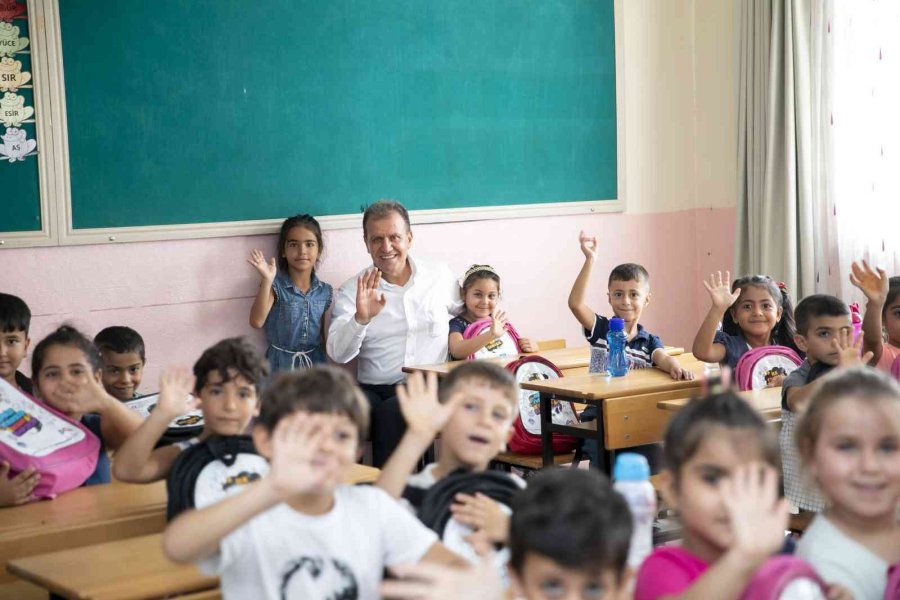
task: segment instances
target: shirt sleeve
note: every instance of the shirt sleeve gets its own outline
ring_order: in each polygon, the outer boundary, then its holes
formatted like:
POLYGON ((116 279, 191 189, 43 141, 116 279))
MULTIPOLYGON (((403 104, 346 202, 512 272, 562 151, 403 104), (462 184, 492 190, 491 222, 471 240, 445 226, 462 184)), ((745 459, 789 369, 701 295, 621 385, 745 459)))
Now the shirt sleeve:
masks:
POLYGON ((326 346, 328 356, 337 363, 346 364, 358 355, 368 326, 359 324, 355 319, 356 305, 356 282, 355 278, 346 282, 338 291, 335 298, 326 346))
POLYGON ((680 594, 689 588, 696 578, 684 568, 667 553, 657 551, 650 555, 641 565, 636 578, 634 600, 655 600, 664 596, 680 594))
POLYGON ((439 540, 437 535, 425 526, 400 503, 390 497, 384 491, 377 488, 370 488, 373 496, 372 504, 379 516, 377 522, 381 524, 382 547, 384 551, 384 565, 389 567, 400 564, 419 562, 432 545, 439 540))
POLYGON ((595 320, 594 325, 591 331, 584 329, 584 334, 587 340, 590 344, 595 345, 601 340, 605 343, 606 337, 609 330, 609 320, 605 317, 595 314, 595 320))
POLYGON ((664 350, 664 346, 661 340, 658 336, 649 333, 649 351, 652 363, 655 364, 655 361, 653 361, 653 353, 657 350, 664 350))
POLYGON ((210 576, 220 576, 231 567, 240 556, 242 551, 251 543, 249 531, 249 524, 245 524, 221 539, 217 552, 196 561, 196 565, 203 574, 210 576))
POLYGON ((463 334, 468 325, 461 317, 455 317, 449 321, 449 333, 458 333, 463 334))
POLYGON ((801 365, 786 377, 782 384, 782 390, 781 394, 783 410, 790 411, 787 401, 788 390, 793 387, 801 387, 807 385, 810 368, 809 361, 804 361, 801 365))

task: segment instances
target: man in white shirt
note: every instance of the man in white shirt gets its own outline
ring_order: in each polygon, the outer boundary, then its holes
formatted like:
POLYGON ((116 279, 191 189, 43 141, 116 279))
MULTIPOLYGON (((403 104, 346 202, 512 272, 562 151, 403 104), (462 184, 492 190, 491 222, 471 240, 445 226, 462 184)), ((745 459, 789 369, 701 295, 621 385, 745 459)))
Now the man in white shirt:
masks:
POLYGON ((363 270, 341 286, 336 295, 327 340, 327 353, 332 360, 342 364, 358 357, 357 378, 372 407, 371 435, 374 466, 381 467, 399 442, 406 428, 396 397, 395 386, 404 380, 403 366, 437 363, 447 361, 449 320, 462 304, 458 283, 447 265, 409 257, 408 252, 413 239, 407 210, 398 201, 381 200, 367 208, 363 217, 364 240, 375 267, 363 270))

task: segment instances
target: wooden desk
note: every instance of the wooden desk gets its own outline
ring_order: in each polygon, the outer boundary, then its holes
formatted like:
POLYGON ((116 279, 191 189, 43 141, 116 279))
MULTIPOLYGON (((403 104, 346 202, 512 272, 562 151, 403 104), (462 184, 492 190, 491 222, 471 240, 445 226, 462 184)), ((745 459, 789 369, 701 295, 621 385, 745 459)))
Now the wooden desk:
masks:
MULTIPOLYGON (((740 396, 746 400, 768 421, 780 420, 781 416, 781 399, 782 387, 775 387, 759 390, 755 390, 740 392, 740 396)), ((675 412, 682 409, 691 400, 688 398, 661 401, 656 405, 662 410, 675 412)))
MULTIPOLYGON (((165 528, 166 489, 164 481, 147 485, 128 484, 120 482, 81 488, 64 493, 55 499, 0 510, 0 565, 11 559, 160 532, 165 528)), ((4 570, 0 574, 0 582, 11 581, 11 577, 4 570)))
POLYGON ((539 392, 543 449, 543 462, 545 466, 553 464, 552 433, 562 433, 584 438, 594 438, 598 442, 600 466, 607 474, 610 470, 610 451, 659 441, 671 415, 656 407, 660 401, 689 397, 699 391, 705 365, 688 353, 679 358, 681 365, 695 374, 696 379, 691 381, 675 381, 668 374, 656 369, 634 369, 622 378, 598 374, 579 375, 557 379, 522 383, 521 388, 539 392), (553 398, 595 405, 598 409, 597 421, 570 426, 555 425, 550 421, 553 398))
MULTIPOLYGON (((585 369, 590 365, 591 346, 580 346, 572 348, 561 348, 542 351, 510 357, 490 359, 485 360, 504 367, 519 356, 537 355, 553 362, 560 370, 565 372, 570 369, 585 369)), ((457 360, 443 363, 402 367, 404 372, 409 373, 420 371, 424 373, 433 372, 442 377, 448 374, 450 370, 466 362, 465 360, 457 360)), ((672 356, 682 355, 685 349, 676 347, 665 347, 666 352, 672 356)))

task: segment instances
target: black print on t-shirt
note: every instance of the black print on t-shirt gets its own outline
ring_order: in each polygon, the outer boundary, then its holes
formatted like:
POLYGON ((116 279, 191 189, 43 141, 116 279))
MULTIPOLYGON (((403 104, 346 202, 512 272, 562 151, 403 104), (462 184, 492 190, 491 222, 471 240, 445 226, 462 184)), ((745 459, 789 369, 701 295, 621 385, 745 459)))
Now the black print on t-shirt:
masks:
POLYGON ((321 598, 325 600, 357 600, 359 596, 358 585, 352 570, 346 563, 334 558, 310 557, 302 557, 288 563, 283 573, 280 591, 281 599, 286 600, 302 598, 321 598))

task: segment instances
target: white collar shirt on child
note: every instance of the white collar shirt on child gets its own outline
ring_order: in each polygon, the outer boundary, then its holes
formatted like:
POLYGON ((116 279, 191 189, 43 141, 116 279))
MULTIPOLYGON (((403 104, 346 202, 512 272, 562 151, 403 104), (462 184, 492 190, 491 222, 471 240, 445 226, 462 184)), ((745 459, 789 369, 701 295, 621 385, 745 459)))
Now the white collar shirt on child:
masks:
POLYGON ((449 326, 449 320, 461 305, 458 282, 445 264, 408 257, 413 273, 405 286, 396 286, 381 279, 378 290, 386 297, 386 304, 379 314, 366 325, 361 325, 355 321, 357 280, 364 270, 343 284, 336 294, 327 343, 327 353, 337 363, 346 363, 358 356, 357 381, 367 384, 396 384, 404 379, 403 366, 439 363, 447 361, 449 326))
POLYGON ((338 486, 335 491, 335 505, 327 514, 319 516, 304 515, 282 503, 250 520, 225 538, 219 545, 219 553, 198 563, 206 574, 219 575, 225 600, 249 599, 278 600, 285 598, 340 598, 377 599, 384 568, 403 563, 417 563, 437 540, 437 536, 382 490, 369 486, 338 486))

